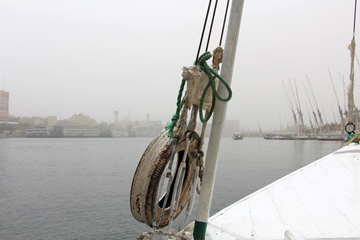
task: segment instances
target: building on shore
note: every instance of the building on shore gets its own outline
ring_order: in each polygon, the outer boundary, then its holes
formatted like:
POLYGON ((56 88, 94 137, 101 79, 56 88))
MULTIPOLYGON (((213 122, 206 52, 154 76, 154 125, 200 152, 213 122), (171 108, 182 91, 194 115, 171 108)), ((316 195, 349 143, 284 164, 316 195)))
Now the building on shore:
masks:
POLYGON ((97 129, 89 129, 85 127, 64 127, 63 130, 63 137, 99 137, 100 135, 100 131, 97 129))
POLYGON ((53 127, 47 126, 44 126, 40 127, 35 127, 26 129, 25 133, 25 137, 29 137, 38 138, 36 137, 43 138, 50 137, 51 133, 52 133, 53 127))
POLYGON ((81 114, 77 114, 73 115, 70 119, 70 122, 71 126, 84 126, 90 128, 92 128, 96 125, 96 121, 88 116, 83 114, 84 113, 79 113, 81 114))
POLYGON ((0 91, 0 121, 9 121, 9 92, 8 92, 1 90, 0 91))
POLYGON ((47 116, 46 121, 47 119, 46 123, 47 121, 47 126, 53 126, 57 125, 57 117, 55 116, 47 116))

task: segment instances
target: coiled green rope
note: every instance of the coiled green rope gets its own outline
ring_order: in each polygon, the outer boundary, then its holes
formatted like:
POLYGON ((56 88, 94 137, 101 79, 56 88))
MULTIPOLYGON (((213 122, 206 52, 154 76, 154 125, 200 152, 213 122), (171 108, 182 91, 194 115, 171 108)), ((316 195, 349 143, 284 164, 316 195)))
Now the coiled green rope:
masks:
POLYGON ((202 123, 206 123, 210 118, 212 115, 215 105, 215 98, 219 99, 220 101, 227 102, 231 99, 232 95, 232 91, 230 87, 226 81, 219 75, 217 70, 210 68, 206 62, 206 60, 210 59, 213 55, 211 53, 207 51, 199 57, 198 63, 198 67, 204 71, 209 77, 209 82, 205 88, 200 102, 199 111, 200 119, 202 123), (205 119, 203 117, 203 103, 206 96, 207 90, 208 92, 209 87, 211 87, 213 92, 212 105, 208 115, 207 115, 205 119), (226 98, 222 98, 218 93, 216 88, 215 79, 218 78, 221 83, 223 83, 226 88, 228 92, 228 97, 226 98))
MULTIPOLYGON (((219 75, 217 70, 210 68, 206 62, 206 61, 212 57, 211 53, 207 51, 199 57, 198 62, 198 67, 204 71, 209 77, 209 82, 205 88, 200 101, 199 112, 201 123, 205 123, 209 120, 212 115, 215 105, 215 98, 219 99, 220 101, 227 102, 231 99, 232 95, 232 91, 230 87, 226 81, 219 75), (213 92, 212 105, 208 115, 204 120, 202 109, 203 111, 203 104, 207 91, 211 87, 213 92), (216 89, 215 79, 218 78, 224 85, 228 91, 228 98, 222 98, 218 93, 216 89)), ((183 105, 181 100, 184 87, 185 83, 185 79, 182 80, 177 100, 177 109, 171 120, 171 122, 165 129, 169 130, 168 133, 168 137, 173 138, 173 131, 176 125, 179 118, 180 111, 183 105)))

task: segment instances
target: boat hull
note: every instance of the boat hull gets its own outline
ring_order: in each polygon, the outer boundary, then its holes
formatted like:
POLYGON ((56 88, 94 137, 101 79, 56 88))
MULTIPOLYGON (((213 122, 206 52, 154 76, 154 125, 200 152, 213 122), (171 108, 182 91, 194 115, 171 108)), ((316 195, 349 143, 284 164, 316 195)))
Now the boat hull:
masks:
POLYGON ((360 179, 358 175, 360 168, 360 144, 351 144, 300 169, 284 177, 248 196, 217 213, 209 219, 206 235, 206 239, 218 240, 216 239, 284 239, 284 234, 292 234, 289 229, 304 239, 312 238, 331 239, 347 238, 360 239, 360 202, 356 199, 360 199, 360 179))

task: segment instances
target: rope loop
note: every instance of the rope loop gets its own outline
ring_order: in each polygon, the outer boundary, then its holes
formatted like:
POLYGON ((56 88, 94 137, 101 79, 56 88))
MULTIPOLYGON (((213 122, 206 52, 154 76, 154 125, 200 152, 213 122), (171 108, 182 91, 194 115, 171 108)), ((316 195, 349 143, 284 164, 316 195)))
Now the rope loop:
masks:
POLYGON ((212 54, 208 51, 207 51, 199 57, 198 62, 197 60, 198 65, 197 66, 205 72, 209 77, 209 82, 205 88, 201 98, 199 109, 199 113, 201 122, 205 123, 209 120, 212 115, 215 105, 215 98, 219 99, 220 101, 227 102, 231 99, 232 95, 232 91, 230 87, 226 81, 219 75, 217 70, 215 69, 210 68, 206 62, 206 61, 212 57, 212 54), (213 94, 212 104, 208 114, 205 119, 204 119, 202 111, 203 109, 203 103, 206 96, 207 92, 210 87, 212 88, 213 94), (215 80, 217 77, 221 83, 223 83, 226 88, 228 92, 228 97, 226 98, 222 98, 217 92, 215 80))
MULTIPOLYGON (((215 106, 216 98, 223 102, 227 102, 231 99, 232 95, 232 91, 230 87, 226 81, 219 75, 217 70, 210 68, 206 61, 212 57, 212 54, 208 51, 199 57, 197 62, 197 66, 207 74, 209 78, 209 81, 205 88, 200 101, 199 112, 199 116, 202 123, 207 123, 212 115, 215 106), (212 95, 213 95, 211 108, 205 119, 203 115, 203 105, 207 92, 211 86, 212 91, 212 95), (222 98, 217 92, 215 79, 217 78, 225 86, 228 92, 227 98, 222 98)), ((182 79, 181 85, 179 91, 177 101, 177 109, 171 120, 171 123, 164 128, 168 130, 168 137, 173 139, 173 131, 179 119, 181 108, 183 107, 182 96, 183 91, 186 80, 182 79)))

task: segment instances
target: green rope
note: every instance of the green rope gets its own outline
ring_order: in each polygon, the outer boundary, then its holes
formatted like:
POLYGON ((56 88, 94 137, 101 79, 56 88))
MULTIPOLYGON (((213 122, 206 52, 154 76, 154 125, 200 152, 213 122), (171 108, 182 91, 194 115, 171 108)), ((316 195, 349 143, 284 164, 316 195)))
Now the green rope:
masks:
POLYGON ((209 82, 205 88, 201 98, 199 109, 199 111, 200 119, 202 123, 206 123, 210 118, 213 112, 215 105, 215 98, 219 99, 220 101, 227 102, 231 99, 232 95, 232 91, 230 87, 226 81, 218 74, 217 70, 210 68, 206 62, 206 60, 210 59, 213 55, 209 52, 206 52, 200 56, 198 62, 198 67, 204 71, 209 77, 209 82), (208 114, 204 120, 202 109, 203 111, 203 103, 206 96, 207 90, 208 92, 209 87, 211 87, 213 92, 212 104, 208 114), (215 79, 218 78, 220 82, 222 82, 226 88, 228 92, 228 97, 226 98, 222 98, 218 93, 216 89, 215 79))
POLYGON ((170 131, 168 131, 168 136, 169 138, 173 138, 173 131, 176 125, 179 118, 180 111, 183 105, 182 102, 181 97, 182 99, 182 94, 185 84, 185 79, 182 79, 182 80, 179 91, 177 99, 177 108, 176 112, 173 116, 171 120, 171 123, 164 128, 170 131))
MULTIPOLYGON (((212 115, 215 105, 215 98, 219 99, 220 101, 227 102, 231 99, 232 95, 232 91, 230 87, 226 81, 219 75, 217 70, 210 68, 206 62, 209 59, 213 56, 210 52, 206 52, 200 56, 197 62, 199 68, 203 70, 209 77, 209 82, 205 88, 200 101, 199 112, 201 123, 205 123, 209 120, 212 115), (204 120, 203 113, 203 103, 206 96, 207 92, 211 86, 213 93, 212 104, 208 114, 204 120), (222 98, 218 93, 216 89, 215 79, 217 78, 224 84, 228 91, 228 98, 222 98)), ((182 79, 181 85, 179 91, 177 101, 177 109, 171 120, 171 123, 164 128, 168 130, 168 137, 173 139, 173 131, 177 123, 182 106, 183 106, 182 101, 182 95, 185 83, 185 79, 182 79)))

